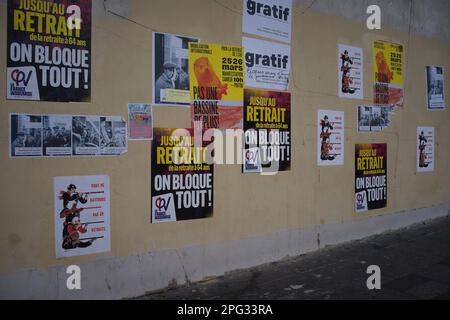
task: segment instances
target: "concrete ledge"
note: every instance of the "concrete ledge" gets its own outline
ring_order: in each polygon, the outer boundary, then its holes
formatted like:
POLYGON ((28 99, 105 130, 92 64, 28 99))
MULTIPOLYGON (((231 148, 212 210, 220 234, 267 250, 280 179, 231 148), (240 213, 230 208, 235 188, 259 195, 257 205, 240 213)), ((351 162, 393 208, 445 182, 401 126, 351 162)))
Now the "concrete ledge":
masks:
POLYGON ((288 256, 294 256, 316 250, 325 246, 362 238, 389 230, 393 230, 449 214, 450 204, 443 204, 437 206, 360 219, 345 223, 311 226, 302 229, 281 231, 268 235, 251 237, 246 239, 202 246, 195 246, 151 252, 122 258, 108 258, 80 264, 82 276, 82 290, 70 290, 66 289, 66 265, 44 269, 35 269, 19 270, 14 275, 0 276, 0 299, 117 299, 142 295, 149 291, 160 289, 172 284, 181 284, 198 281, 211 276, 217 276, 232 270, 250 267, 265 263, 276 261, 288 256))

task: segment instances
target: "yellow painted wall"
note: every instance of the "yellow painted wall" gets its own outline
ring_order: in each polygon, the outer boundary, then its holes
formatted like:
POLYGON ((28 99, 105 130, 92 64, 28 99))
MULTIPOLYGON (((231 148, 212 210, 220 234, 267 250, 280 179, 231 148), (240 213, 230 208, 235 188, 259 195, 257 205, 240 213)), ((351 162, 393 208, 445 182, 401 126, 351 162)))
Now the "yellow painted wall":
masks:
MULTIPOLYGON (((8 159, 8 113, 120 115, 126 119, 127 103, 152 101, 152 30, 198 37, 205 42, 241 45, 242 0, 222 1, 228 8, 209 0, 132 1, 129 17, 134 23, 110 14, 93 16, 92 31, 92 103, 67 103, 12 101, 6 100, 6 5, 0 6, 0 44, 0 75, 0 178, 0 274, 7 274, 22 268, 45 268, 50 266, 84 262, 104 257, 119 257, 162 249, 215 243, 317 224, 334 223, 450 202, 450 167, 447 161, 450 157, 450 110, 427 112, 425 104, 425 66, 430 64, 441 65, 445 68, 446 101, 449 103, 450 45, 444 42, 384 28, 380 31, 369 31, 364 24, 316 13, 310 10, 303 15, 298 7, 294 10, 291 54, 292 68, 290 87, 292 95, 292 163, 290 172, 282 172, 275 176, 242 175, 240 165, 219 165, 215 167, 214 218, 150 225, 150 143, 143 141, 130 142, 127 154, 117 157, 8 159), (54 248, 53 176, 109 174, 111 185, 111 252, 56 260, 54 248), (357 104, 370 104, 372 100, 372 43, 374 39, 390 40, 405 45, 405 107, 395 111, 390 127, 379 133, 356 133, 357 104), (386 208, 359 214, 354 213, 354 143, 386 142, 388 146, 388 204, 386 208), (318 109, 345 110, 345 166, 319 168, 316 163, 316 118, 318 109), (337 44, 362 47, 364 51, 364 101, 337 98, 337 44), (435 126, 436 159, 435 172, 416 174, 416 126, 435 126)), ((188 107, 154 107, 154 127, 188 127, 190 123, 188 107)))

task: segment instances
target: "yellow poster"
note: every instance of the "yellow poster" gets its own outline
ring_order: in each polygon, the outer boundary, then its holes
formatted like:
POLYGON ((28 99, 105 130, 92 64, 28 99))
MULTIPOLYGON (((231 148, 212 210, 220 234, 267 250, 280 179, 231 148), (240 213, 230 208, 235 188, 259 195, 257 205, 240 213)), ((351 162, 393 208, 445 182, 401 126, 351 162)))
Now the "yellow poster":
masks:
POLYGON ((199 126, 201 124, 203 128, 212 128, 229 129, 242 128, 243 124, 243 99, 244 77, 244 70, 243 47, 191 42, 189 46, 190 93, 191 101, 191 118, 193 125, 199 126))
POLYGON ((374 103, 379 105, 394 106, 392 107, 403 106, 403 47, 402 45, 379 40, 373 41, 373 63, 374 97, 374 103))

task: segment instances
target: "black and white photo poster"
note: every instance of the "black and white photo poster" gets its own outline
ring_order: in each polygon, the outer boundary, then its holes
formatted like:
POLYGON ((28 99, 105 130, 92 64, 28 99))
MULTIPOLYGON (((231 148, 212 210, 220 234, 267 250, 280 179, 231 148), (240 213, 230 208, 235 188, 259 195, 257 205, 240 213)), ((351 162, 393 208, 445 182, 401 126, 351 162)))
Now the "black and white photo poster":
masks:
POLYGON ((117 156, 126 153, 128 148, 127 127, 127 123, 122 117, 116 116, 105 116, 63 115, 54 114, 46 115, 9 114, 9 149, 10 157, 14 158, 18 157, 89 156, 113 155, 117 156))
POLYGON ((358 132, 374 132, 381 131, 388 127, 390 123, 390 114, 391 110, 390 107, 368 106, 358 106, 357 113, 357 126, 358 132))
POLYGON ((427 106, 428 110, 440 110, 445 109, 444 86, 444 72, 443 67, 437 66, 427 66, 426 69, 427 93, 427 106))
POLYGON ((42 143, 42 115, 13 114, 10 114, 9 119, 10 135, 9 133, 10 157, 31 157, 42 156, 43 152, 42 143))
POLYGON ((68 115, 43 115, 43 140, 44 156, 71 156, 72 154, 71 138, 72 116, 68 115))
POLYGON ((188 42, 199 42, 198 38, 187 37, 169 34, 153 32, 153 80, 152 84, 153 92, 153 103, 164 105, 179 105, 190 106, 190 94, 188 52, 188 42))

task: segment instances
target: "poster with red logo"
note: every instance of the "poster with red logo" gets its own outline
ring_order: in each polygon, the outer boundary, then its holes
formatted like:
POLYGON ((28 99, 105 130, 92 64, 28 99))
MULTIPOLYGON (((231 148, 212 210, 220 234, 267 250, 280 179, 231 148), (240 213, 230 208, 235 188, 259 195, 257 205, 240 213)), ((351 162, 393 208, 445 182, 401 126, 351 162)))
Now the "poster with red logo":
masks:
POLYGON ((54 0, 50 1, 16 0, 7 0, 7 99, 70 102, 90 102, 91 94, 91 14, 92 8, 91 0, 54 0))
POLYGON ((377 209, 386 207, 387 203, 387 143, 374 143, 370 144, 355 144, 355 212, 363 212, 369 210, 377 209))
POLYGON ((280 171, 289 171, 291 160, 291 135, 290 123, 291 97, 289 92, 270 91, 258 89, 244 89, 244 119, 245 145, 243 155, 243 173, 260 172, 264 174, 274 174, 280 171))
POLYGON ((55 249, 57 258, 76 256, 110 251, 110 197, 109 176, 103 175, 95 175, 91 176, 66 176, 54 177, 54 209, 55 233, 55 249))
POLYGON ((154 128, 154 134, 152 143, 151 154, 152 163, 151 168, 151 222, 156 223, 213 217, 213 197, 214 177, 213 164, 208 164, 207 157, 209 142, 203 141, 201 132, 194 137, 194 129, 154 128))

